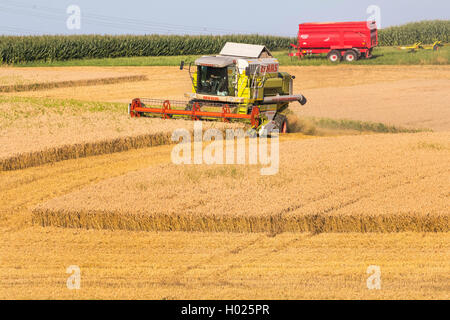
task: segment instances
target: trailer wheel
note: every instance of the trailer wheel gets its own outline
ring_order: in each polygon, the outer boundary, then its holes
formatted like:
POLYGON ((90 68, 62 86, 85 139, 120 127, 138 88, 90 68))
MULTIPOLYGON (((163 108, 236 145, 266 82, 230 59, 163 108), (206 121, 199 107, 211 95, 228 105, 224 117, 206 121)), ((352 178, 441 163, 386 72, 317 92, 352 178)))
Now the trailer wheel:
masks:
POLYGON ((353 50, 349 50, 345 52, 344 57, 345 61, 350 62, 355 62, 353 61, 357 60, 357 53, 353 50))
POLYGON ((333 50, 329 52, 327 56, 328 60, 334 63, 339 62, 340 62, 342 58, 341 53, 337 50, 333 50))
POLYGON ((288 123, 287 118, 285 115, 281 114, 277 114, 274 118, 275 123, 276 123, 279 130, 279 133, 287 133, 288 131, 288 123))

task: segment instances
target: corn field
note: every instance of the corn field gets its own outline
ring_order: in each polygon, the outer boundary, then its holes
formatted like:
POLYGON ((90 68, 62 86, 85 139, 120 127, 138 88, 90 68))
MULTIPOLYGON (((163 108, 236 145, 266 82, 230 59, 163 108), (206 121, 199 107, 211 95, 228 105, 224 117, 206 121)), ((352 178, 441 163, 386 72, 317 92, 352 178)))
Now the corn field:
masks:
MULTIPOLYGON (((231 35, 219 36, 207 35, 203 36, 151 35, 121 35, 117 36, 105 35, 42 36, 0 36, 0 55, 2 63, 7 64, 36 61, 61 61, 73 59, 106 58, 141 56, 163 56, 213 54, 218 53, 227 41, 266 45, 271 50, 285 50, 289 48, 290 43, 296 43, 296 38, 258 35, 231 35)), ((379 42, 381 46, 405 45, 420 41, 424 43, 432 43, 436 40, 449 42, 450 20, 435 20, 412 23, 379 30, 379 42)))
POLYGON ((432 21, 425 21, 410 23, 404 25, 391 27, 379 30, 379 45, 384 46, 405 45, 412 44, 419 41, 425 44, 430 44, 437 40, 447 43, 450 41, 450 20, 434 20, 432 21))
POLYGON ((9 64, 41 60, 52 61, 57 61, 73 59, 96 58, 108 58, 138 56, 160 56, 209 54, 218 53, 227 41, 267 45, 270 50, 283 49, 287 48, 294 39, 285 37, 250 35, 206 36, 180 36, 146 35, 142 36, 126 35, 114 36, 104 35, 78 35, 74 36, 6 36, 0 37, 0 48, 1 62, 9 64))

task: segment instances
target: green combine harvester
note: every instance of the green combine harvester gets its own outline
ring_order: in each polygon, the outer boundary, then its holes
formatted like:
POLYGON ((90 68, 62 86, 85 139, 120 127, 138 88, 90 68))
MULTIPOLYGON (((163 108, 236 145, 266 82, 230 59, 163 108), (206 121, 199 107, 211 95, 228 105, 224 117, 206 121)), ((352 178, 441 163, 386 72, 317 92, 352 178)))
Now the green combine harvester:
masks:
MULTIPOLYGON (((298 102, 303 106, 306 102, 306 98, 300 94, 293 94, 293 81, 295 77, 285 72, 279 72, 279 63, 265 46, 234 43, 228 42, 217 56, 203 56, 195 61, 195 65, 189 64, 189 73, 192 83, 192 92, 184 95, 190 100, 186 101, 179 101, 135 98, 129 106, 129 113, 131 117, 149 116, 157 116, 165 119, 172 118, 188 118, 194 120, 212 120, 248 122, 258 134, 269 133, 275 130, 285 134, 288 130, 288 126, 286 114, 290 102, 298 102)), ((181 62, 180 69, 184 69, 184 62, 181 62)))

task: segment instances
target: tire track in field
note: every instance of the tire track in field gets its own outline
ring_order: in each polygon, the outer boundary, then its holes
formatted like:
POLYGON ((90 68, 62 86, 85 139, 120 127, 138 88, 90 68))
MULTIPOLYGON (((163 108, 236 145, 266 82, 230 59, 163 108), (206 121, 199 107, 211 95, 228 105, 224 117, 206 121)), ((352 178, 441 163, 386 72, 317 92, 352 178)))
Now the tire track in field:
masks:
POLYGON ((399 183, 386 188, 386 189, 375 191, 374 193, 370 194, 366 194, 354 199, 348 201, 342 204, 335 208, 336 207, 331 207, 319 213, 324 214, 325 214, 342 209, 360 201, 363 199, 372 197, 376 194, 378 194, 401 187, 420 182, 422 180, 423 180, 437 176, 447 172, 447 170, 445 170, 433 175, 427 176, 429 175, 423 175, 421 176, 417 179, 413 181, 399 182, 399 183))
MULTIPOLYGON (((341 187, 336 189, 331 193, 327 194, 323 194, 316 197, 308 200, 308 202, 290 206, 279 211, 274 214, 274 216, 282 216, 287 213, 295 211, 304 207, 332 197, 338 195, 342 192, 348 190, 354 190, 371 185, 380 185, 374 183, 371 181, 366 182, 362 181, 359 181, 352 183, 348 186, 341 187)), ((394 176, 401 177, 404 175, 402 174, 393 174, 388 172, 383 175, 383 180, 390 182, 394 176)), ((387 190, 395 189, 400 186, 418 182, 414 180, 403 183, 399 183, 391 187, 388 187, 387 190)), ((371 194, 367 194, 359 197, 355 199, 348 201, 348 205, 358 202, 360 200, 371 196, 371 194)), ((442 170, 444 171, 429 176, 425 175, 420 177, 420 180, 447 172, 447 170, 442 170)), ((334 206, 329 208, 319 213, 328 213, 335 210, 334 206)), ((387 189, 381 189, 371 193, 382 193, 387 189)), ((437 167, 434 164, 427 167, 433 169, 437 167)), ((391 172, 395 172, 399 170, 394 170, 391 172)))
MULTIPOLYGON (((412 179, 402 173, 398 174, 387 173, 383 174, 382 181, 386 181, 386 183, 379 184, 379 178, 375 184, 374 181, 353 183, 350 187, 343 187, 330 194, 321 195, 307 202, 286 208, 271 215, 270 224, 270 232, 275 235, 281 233, 295 230, 289 230, 289 225, 295 222, 300 216, 304 218, 312 233, 316 234, 324 232, 340 232, 334 227, 330 226, 340 219, 346 219, 346 223, 350 224, 358 220, 364 230, 374 223, 390 224, 391 218, 399 223, 403 220, 405 225, 414 224, 414 223, 425 228, 429 231, 444 231, 449 229, 445 225, 446 217, 432 216, 407 216, 387 215, 373 216, 361 214, 357 216, 353 215, 331 215, 332 213, 350 206, 362 200, 400 187, 418 183, 426 179, 440 176, 448 172, 446 169, 445 164, 437 168, 435 164, 423 167, 426 172, 435 172, 431 174, 423 174, 412 179), (319 202, 334 197, 339 197, 342 191, 347 191, 343 196, 348 198, 356 193, 358 196, 343 202, 329 206, 324 209, 310 213, 300 213, 296 215, 296 211, 300 211, 308 206, 320 206, 319 202), (428 230, 436 225, 437 230, 428 230), (388 183, 394 180, 398 180, 398 183, 388 183), (366 191, 361 196, 362 190, 366 191), (289 212, 289 216, 285 215, 289 212)), ((388 224, 382 228, 387 228, 388 224)))
MULTIPOLYGON (((436 173, 429 175, 422 175, 417 177, 413 180, 404 181, 400 181, 389 186, 388 187, 388 183, 382 185, 387 186, 382 189, 376 190, 366 194, 364 194, 356 198, 343 203, 336 207, 332 206, 319 213, 321 214, 325 214, 342 209, 360 201, 360 200, 372 197, 376 194, 379 194, 388 191, 393 190, 400 187, 420 182, 420 181, 437 176, 447 172, 447 170, 443 170, 436 173)), ((388 176, 384 175, 382 179, 388 182, 394 180, 391 178, 397 175, 390 175, 388 176)), ((367 186, 373 183, 367 183, 365 184, 361 184, 361 186, 367 186)), ((436 169, 435 164, 428 167, 434 169, 436 169)), ((399 174, 398 177, 402 177, 404 175, 399 174)))
MULTIPOLYGON (((256 262, 267 257, 272 253, 275 253, 286 249, 291 246, 295 243, 300 241, 300 238, 293 239, 289 239, 284 242, 274 242, 277 244, 274 246, 267 246, 268 253, 265 249, 259 254, 257 255, 250 251, 248 255, 245 253, 248 249, 252 249, 248 246, 239 251, 239 253, 243 253, 239 256, 243 258, 245 263, 247 264, 256 262), (240 252, 244 250, 245 252, 240 252)), ((206 282, 214 282, 218 279, 222 279, 229 271, 242 267, 238 264, 234 264, 226 264, 221 268, 211 273, 201 280, 206 280, 210 279, 211 281, 206 282)), ((265 240, 274 238, 274 236, 265 236, 263 239, 265 240)), ((224 280, 226 284, 232 286, 233 284, 225 280, 224 280)), ((229 257, 223 257, 228 258, 229 257)), ((227 261, 227 259, 224 260, 227 261)))
POLYGON ((157 284, 161 284, 174 283, 182 286, 186 286, 182 279, 188 276, 186 275, 191 272, 195 273, 199 271, 203 267, 207 266, 214 262, 216 262, 221 258, 227 259, 228 257, 241 254, 241 252, 260 244, 261 242, 267 236, 260 235, 244 244, 239 244, 234 248, 226 252, 217 254, 213 254, 209 256, 202 261, 191 265, 186 266, 183 268, 178 269, 168 277, 157 282, 157 284))

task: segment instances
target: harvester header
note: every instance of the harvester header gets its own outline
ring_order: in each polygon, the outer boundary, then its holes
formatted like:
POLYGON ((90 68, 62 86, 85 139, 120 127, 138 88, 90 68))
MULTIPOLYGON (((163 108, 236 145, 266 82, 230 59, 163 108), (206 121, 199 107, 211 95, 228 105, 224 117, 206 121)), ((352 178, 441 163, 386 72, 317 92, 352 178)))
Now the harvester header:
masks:
MULTIPOLYGON (((189 74, 192 84, 192 92, 184 94, 190 101, 175 101, 135 98, 129 108, 130 116, 160 116, 164 118, 189 118, 193 120, 214 120, 247 122, 260 133, 265 132, 269 133, 276 129, 283 133, 287 132, 287 122, 286 113, 290 102, 296 101, 303 105, 307 102, 302 94, 293 94, 293 76, 285 72, 280 72, 279 63, 265 46, 234 43, 228 42, 221 51, 219 55, 201 57, 189 64, 189 74)), ((184 62, 181 62, 180 70, 184 68, 184 62)))

